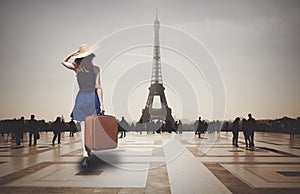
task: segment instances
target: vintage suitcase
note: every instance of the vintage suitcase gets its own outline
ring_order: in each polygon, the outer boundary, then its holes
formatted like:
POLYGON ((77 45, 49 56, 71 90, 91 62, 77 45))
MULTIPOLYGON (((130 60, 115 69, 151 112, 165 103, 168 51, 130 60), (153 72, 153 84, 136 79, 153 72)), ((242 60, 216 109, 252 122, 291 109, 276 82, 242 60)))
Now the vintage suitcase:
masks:
POLYGON ((85 128, 85 141, 86 147, 90 150, 99 150, 112 149, 117 147, 118 143, 118 131, 116 118, 112 116, 106 115, 99 115, 97 116, 90 116, 86 117, 85 128))

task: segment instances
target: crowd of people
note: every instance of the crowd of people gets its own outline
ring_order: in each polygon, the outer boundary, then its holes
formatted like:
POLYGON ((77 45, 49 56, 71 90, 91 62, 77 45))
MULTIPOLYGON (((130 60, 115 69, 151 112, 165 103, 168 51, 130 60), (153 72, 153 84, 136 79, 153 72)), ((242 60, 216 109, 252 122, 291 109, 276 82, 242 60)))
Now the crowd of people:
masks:
MULTIPOLYGON (((170 131, 166 129, 166 123, 161 121, 151 121, 147 123, 128 123, 123 116, 118 123, 118 131, 120 134, 119 138, 123 138, 126 137, 126 132, 133 131, 141 134, 145 132, 149 134, 167 132, 173 131, 180 134, 184 131, 189 131, 193 130, 198 137, 202 139, 201 134, 210 133, 220 133, 222 131, 232 131, 232 146, 239 147, 238 141, 239 137, 239 132, 242 131, 244 136, 245 144, 246 148, 252 150, 254 149, 254 132, 263 125, 258 125, 256 121, 251 114, 248 114, 248 119, 244 118, 236 117, 232 123, 227 122, 213 121, 210 122, 203 120, 199 117, 192 125, 182 124, 181 120, 175 121, 174 128, 170 131)), ((53 122, 46 122, 43 120, 36 121, 35 115, 31 115, 30 119, 26 120, 22 117, 18 119, 0 121, 0 131, 2 135, 7 134, 14 140, 17 146, 20 146, 24 137, 28 132, 28 146, 37 145, 37 143, 40 138, 40 132, 53 132, 52 145, 58 144, 61 144, 61 133, 67 131, 72 138, 76 132, 80 131, 80 124, 75 123, 73 119, 69 122, 64 122, 63 117, 57 117, 53 122)), ((288 131, 295 131, 295 125, 291 126, 291 121, 287 119, 283 119, 282 125, 292 127, 293 129, 288 131)))
POLYGON ((57 138, 57 143, 60 144, 61 142, 61 132, 70 131, 70 137, 74 136, 74 133, 78 132, 78 127, 72 119, 70 122, 65 123, 61 117, 57 117, 54 122, 48 122, 48 123, 43 120, 38 121, 35 119, 35 115, 31 115, 29 120, 25 120, 23 116, 19 119, 8 120, 4 120, 0 122, 0 130, 3 137, 6 134, 11 137, 12 140, 15 140, 17 146, 20 146, 22 141, 25 139, 23 135, 28 133, 28 146, 35 146, 40 138, 40 132, 47 132, 51 131, 53 134, 52 145, 54 145, 57 138))
POLYGON ((224 122, 223 126, 220 121, 214 121, 209 123, 205 122, 207 121, 201 120, 201 117, 194 123, 195 135, 198 135, 199 138, 201 138, 201 134, 208 133, 213 133, 217 132, 219 134, 222 129, 225 131, 232 131, 233 136, 232 139, 232 145, 236 147, 239 147, 238 143, 239 131, 243 131, 245 142, 246 148, 252 150, 254 150, 254 134, 255 130, 257 127, 256 120, 253 118, 251 113, 248 114, 248 119, 243 118, 241 123, 240 118, 241 117, 236 117, 231 126, 231 128, 228 122, 224 122))
POLYGON ((249 113, 248 115, 248 119, 243 118, 241 124, 240 123, 240 118, 238 117, 233 121, 232 130, 233 135, 232 144, 233 145, 237 147, 239 147, 238 142, 239 133, 240 129, 242 129, 245 141, 246 148, 252 150, 254 150, 254 134, 255 130, 257 127, 256 120, 251 116, 253 115, 249 113))
POLYGON ((121 121, 118 121, 118 130, 120 134, 121 132, 120 138, 122 138, 126 136, 126 132, 130 131, 134 131, 140 133, 141 135, 144 131, 145 132, 148 134, 160 133, 165 132, 170 132, 168 133, 175 132, 181 134, 183 130, 183 126, 181 120, 175 121, 173 128, 168 122, 163 122, 159 120, 155 121, 153 121, 153 120, 146 123, 136 122, 138 123, 133 123, 129 124, 125 119, 126 118, 122 117, 121 121))

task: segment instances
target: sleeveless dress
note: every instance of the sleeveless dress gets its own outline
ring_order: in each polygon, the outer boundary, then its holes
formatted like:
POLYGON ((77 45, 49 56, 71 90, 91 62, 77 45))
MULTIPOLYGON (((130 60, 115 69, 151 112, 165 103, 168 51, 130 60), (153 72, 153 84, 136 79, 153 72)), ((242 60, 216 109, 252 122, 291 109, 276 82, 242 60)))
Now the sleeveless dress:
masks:
POLYGON ((96 75, 94 71, 91 71, 87 72, 78 72, 77 75, 77 80, 79 87, 79 91, 76 97, 75 104, 73 110, 71 114, 71 118, 78 121, 85 121, 86 116, 95 115, 96 115, 101 112, 100 107, 100 103, 96 90, 95 86, 96 82, 96 75))

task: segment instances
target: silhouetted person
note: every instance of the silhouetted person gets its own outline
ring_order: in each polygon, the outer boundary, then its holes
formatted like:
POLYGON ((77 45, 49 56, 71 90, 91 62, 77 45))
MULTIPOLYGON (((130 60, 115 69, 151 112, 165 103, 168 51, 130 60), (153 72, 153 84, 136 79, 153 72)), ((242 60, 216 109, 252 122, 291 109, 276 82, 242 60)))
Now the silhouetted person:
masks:
POLYGON ((196 133, 194 134, 197 134, 199 139, 200 137, 201 139, 201 133, 205 132, 204 131, 204 124, 202 120, 201 122, 201 116, 200 118, 199 116, 198 121, 196 121, 196 124, 195 122, 197 128, 196 129, 196 133))
POLYGON ((53 124, 53 130, 54 136, 52 140, 52 145, 56 144, 55 143, 56 138, 58 138, 58 144, 62 143, 60 142, 61 140, 61 132, 63 128, 63 124, 60 117, 57 117, 54 123, 53 124))
POLYGON ((223 127, 222 127, 225 132, 226 130, 226 135, 228 133, 229 129, 229 123, 226 121, 223 125, 223 127))
POLYGON ((21 145, 21 139, 23 139, 23 132, 25 129, 25 125, 24 118, 23 116, 18 120, 16 122, 15 135, 16 141, 16 145, 19 145, 17 146, 21 145))
POLYGON ((247 127, 249 129, 246 129, 250 132, 248 133, 249 135, 249 145, 251 150, 255 149, 254 148, 254 134, 256 127, 256 121, 253 117, 252 119, 252 114, 250 113, 248 114, 247 127))
POLYGON ((137 122, 136 124, 136 128, 137 132, 140 132, 138 133, 142 134, 143 128, 143 124, 141 122, 137 122))
POLYGON ((242 128, 245 141, 246 147, 247 149, 249 146, 249 132, 248 128, 247 121, 244 117, 242 120, 242 127, 241 125, 242 128))
POLYGON ((240 125, 239 122, 240 122, 240 118, 238 117, 234 120, 233 124, 232 129, 233 136, 232 145, 236 145, 234 146, 238 147, 238 137, 240 125))
POLYGON ((128 131, 129 127, 130 127, 128 123, 123 116, 121 120, 118 124, 119 125, 118 128, 119 132, 121 133, 120 138, 126 137, 126 131, 128 131))
POLYGON ((47 133, 48 127, 48 126, 45 120, 40 120, 39 122, 38 120, 39 131, 46 131, 47 133))
POLYGON ((290 137, 290 139, 293 139, 294 138, 295 126, 296 121, 294 121, 294 120, 287 117, 283 117, 281 123, 283 124, 283 128, 285 131, 289 131, 290 137))
POLYGON ((39 134, 37 121, 35 119, 35 115, 31 115, 31 119, 29 120, 27 124, 29 132, 29 146, 31 146, 32 144, 32 136, 34 139, 33 145, 34 145, 38 144, 37 143, 37 141, 39 134))
POLYGON ((298 132, 297 131, 299 132, 300 128, 300 117, 299 117, 295 120, 294 125, 294 132, 298 132))
POLYGON ((166 120, 165 123, 165 130, 170 133, 174 130, 172 122, 170 120, 166 120))
POLYGON ((174 129, 177 134, 178 132, 177 130, 178 126, 178 121, 175 121, 174 125, 175 129, 174 129))
MULTIPOLYGON (((195 134, 196 136, 198 133, 198 124, 199 120, 197 120, 194 122, 195 134)), ((201 117, 198 118, 201 119, 201 117)))
POLYGON ((146 129, 147 134, 149 134, 150 130, 151 132, 151 127, 152 123, 151 122, 153 121, 148 121, 150 122, 145 123, 146 129))
POLYGON ((222 123, 218 120, 216 122, 216 128, 215 128, 218 135, 219 136, 221 131, 221 127, 222 123))
POLYGON ((149 127, 148 130, 150 133, 155 134, 156 129, 157 131, 156 124, 154 121, 151 121, 147 124, 149 124, 148 127, 149 127))
POLYGON ((73 119, 71 119, 71 121, 69 123, 70 137, 73 137, 77 130, 76 124, 75 123, 73 119))
POLYGON ((293 139, 295 134, 295 131, 296 133, 299 129, 299 125, 298 127, 299 123, 298 119, 296 119, 292 121, 291 125, 290 138, 293 139))
POLYGON ((179 120, 177 126, 177 132, 180 134, 182 134, 183 128, 181 120, 179 120))
POLYGON ((206 133, 204 132, 208 130, 209 123, 208 125, 208 123, 203 121, 203 128, 202 133, 206 133))

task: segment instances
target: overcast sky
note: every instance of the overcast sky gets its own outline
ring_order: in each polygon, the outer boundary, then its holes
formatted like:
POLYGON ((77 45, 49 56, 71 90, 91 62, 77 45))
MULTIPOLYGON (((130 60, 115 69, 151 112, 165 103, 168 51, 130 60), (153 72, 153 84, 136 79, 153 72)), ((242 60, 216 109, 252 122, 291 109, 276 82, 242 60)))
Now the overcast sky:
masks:
POLYGON ((296 117, 300 116, 300 63, 300 2, 291 0, 211 1, 167 1, 125 0, 115 1, 27 0, 0 0, 0 57, 1 61, 0 82, 1 99, 0 104, 0 119, 13 118, 23 116, 28 119, 31 114, 36 114, 38 119, 54 120, 58 115, 63 115, 68 121, 77 91, 75 74, 62 66, 59 61, 83 43, 93 44, 98 42, 101 46, 96 52, 95 64, 101 68, 106 113, 119 117, 124 116, 129 120, 138 120, 146 103, 151 76, 153 45, 153 24, 155 17, 155 10, 158 9, 158 15, 161 25, 160 33, 163 82, 166 88, 165 93, 175 118, 194 120, 200 115, 206 119, 233 119, 237 116, 246 117, 250 111, 256 118, 278 118, 283 116, 296 117))

